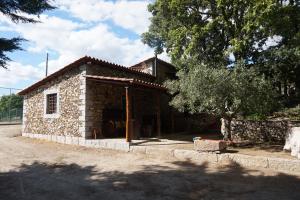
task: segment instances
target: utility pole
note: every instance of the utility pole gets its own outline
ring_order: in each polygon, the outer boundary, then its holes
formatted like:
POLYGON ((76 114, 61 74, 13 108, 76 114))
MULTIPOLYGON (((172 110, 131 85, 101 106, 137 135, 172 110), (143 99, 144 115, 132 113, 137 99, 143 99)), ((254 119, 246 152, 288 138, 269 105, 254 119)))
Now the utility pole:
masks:
POLYGON ((152 71, 154 71, 153 75, 156 76, 157 76, 157 54, 155 51, 155 55, 154 66, 154 70, 152 71))
POLYGON ((47 51, 46 60, 46 73, 45 74, 47 78, 48 75, 48 58, 49 56, 47 51))

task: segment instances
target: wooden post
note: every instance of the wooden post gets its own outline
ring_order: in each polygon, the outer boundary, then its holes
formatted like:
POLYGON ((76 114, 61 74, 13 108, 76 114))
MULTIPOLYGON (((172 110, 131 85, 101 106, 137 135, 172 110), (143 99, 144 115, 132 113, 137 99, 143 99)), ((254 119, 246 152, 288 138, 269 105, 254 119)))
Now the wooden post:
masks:
POLYGON ((160 95, 158 92, 156 95, 156 110, 157 122, 156 127, 157 125, 157 136, 160 137, 161 137, 161 117, 160 102, 160 95))
POLYGON ((132 108, 131 103, 132 103, 131 100, 131 96, 130 89, 129 87, 125 87, 126 91, 126 142, 131 142, 131 135, 132 137, 131 130, 132 132, 131 123, 132 125, 131 120, 131 115, 132 117, 131 110, 131 106, 132 108))

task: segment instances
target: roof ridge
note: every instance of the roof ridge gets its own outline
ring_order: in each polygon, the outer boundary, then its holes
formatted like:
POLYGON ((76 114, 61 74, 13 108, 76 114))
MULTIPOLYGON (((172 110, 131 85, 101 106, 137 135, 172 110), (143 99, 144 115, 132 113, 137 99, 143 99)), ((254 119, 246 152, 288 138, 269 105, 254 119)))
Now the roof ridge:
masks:
POLYGON ((85 57, 88 59, 90 59, 98 62, 102 62, 106 64, 115 66, 123 69, 128 70, 135 72, 137 72, 144 75, 152 76, 151 74, 140 71, 141 70, 131 69, 130 67, 126 67, 126 66, 115 63, 105 60, 86 55, 85 57))
POLYGON ((99 65, 103 64, 114 69, 121 70, 129 72, 138 74, 142 76, 145 76, 155 78, 153 75, 143 72, 137 70, 131 69, 128 67, 123 66, 118 64, 113 63, 100 59, 85 55, 85 56, 80 58, 77 60, 73 62, 54 72, 48 76, 43 78, 35 83, 29 86, 18 93, 19 95, 23 95, 30 91, 35 89, 35 88, 40 86, 46 83, 52 79, 75 67, 79 65, 85 64, 89 62, 94 62, 94 64, 99 65))

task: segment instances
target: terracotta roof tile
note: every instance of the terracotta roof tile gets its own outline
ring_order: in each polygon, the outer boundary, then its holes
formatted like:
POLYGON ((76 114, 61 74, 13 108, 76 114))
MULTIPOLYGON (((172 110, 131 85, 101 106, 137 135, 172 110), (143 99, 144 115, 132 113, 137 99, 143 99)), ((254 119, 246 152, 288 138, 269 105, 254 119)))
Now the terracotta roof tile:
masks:
POLYGON ((69 70, 87 63, 99 65, 104 65, 113 69, 131 73, 136 74, 142 76, 150 77, 154 79, 155 77, 147 73, 142 72, 137 70, 128 68, 117 64, 108 62, 103 60, 87 56, 85 56, 68 65, 61 69, 46 77, 30 86, 26 88, 18 93, 20 95, 24 95, 27 93, 32 91, 42 85, 55 78, 56 78, 69 70))
POLYGON ((144 86, 145 87, 157 89, 166 90, 166 89, 163 85, 150 82, 144 81, 139 79, 131 78, 123 78, 117 77, 99 76, 89 75, 85 75, 83 76, 89 79, 99 80, 104 81, 112 81, 117 83, 119 82, 132 85, 144 86))

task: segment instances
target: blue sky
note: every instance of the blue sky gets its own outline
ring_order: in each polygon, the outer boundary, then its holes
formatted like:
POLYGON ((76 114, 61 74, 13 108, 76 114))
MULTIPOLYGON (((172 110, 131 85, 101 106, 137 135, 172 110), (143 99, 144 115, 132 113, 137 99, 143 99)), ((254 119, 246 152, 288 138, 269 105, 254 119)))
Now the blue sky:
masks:
MULTIPOLYGON (((120 64, 129 66, 149 57, 153 56, 153 50, 141 42, 140 37, 141 33, 145 32, 150 23, 148 18, 152 15, 147 11, 147 5, 152 1, 145 1, 139 0, 135 1, 123 0, 114 1, 102 0, 55 0, 56 10, 43 13, 40 18, 41 23, 33 24, 14 24, 7 17, 0 16, 0 37, 5 37, 10 38, 19 36, 28 40, 22 43, 23 51, 16 51, 7 55, 13 60, 9 63, 8 70, 0 69, 0 86, 5 87, 24 88, 39 80, 45 76, 45 65, 46 53, 49 52, 49 71, 52 73, 57 70, 83 56, 88 55, 120 64)), ((168 59, 166 55, 162 55, 161 58, 166 60, 168 59)), ((9 91, 0 90, 0 95, 9 91)))

